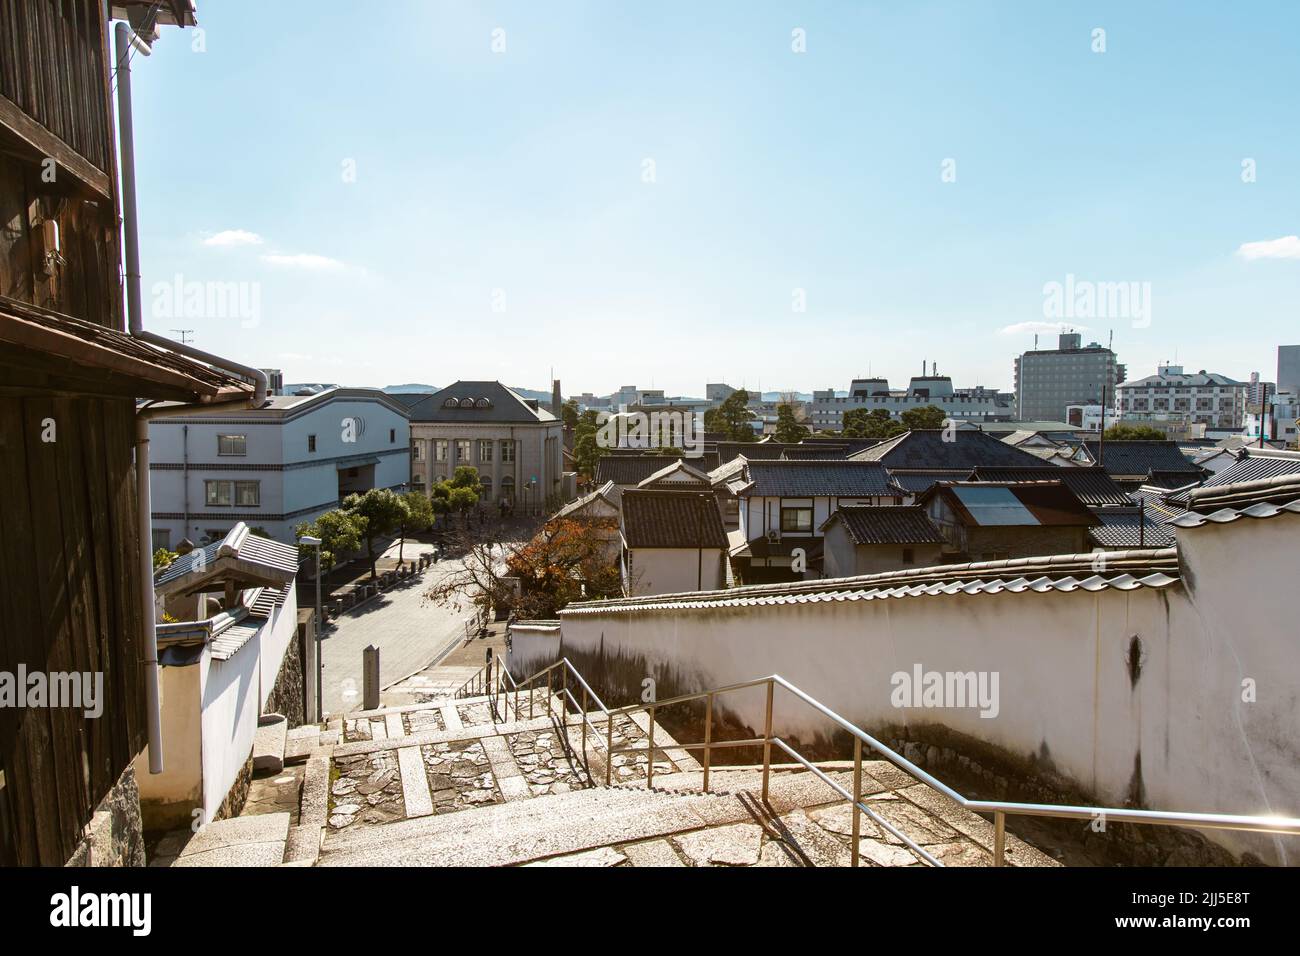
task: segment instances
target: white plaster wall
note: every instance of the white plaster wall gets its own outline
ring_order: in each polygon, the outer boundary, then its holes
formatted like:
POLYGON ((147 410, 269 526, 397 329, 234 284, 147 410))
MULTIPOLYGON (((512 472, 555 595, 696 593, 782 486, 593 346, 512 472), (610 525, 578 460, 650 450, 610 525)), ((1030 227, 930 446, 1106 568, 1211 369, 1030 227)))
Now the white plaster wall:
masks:
MULTIPOLYGON (((941 724, 1024 757, 1043 752, 1100 803, 1120 806, 1129 795, 1139 754, 1147 807, 1172 810, 1300 815, 1300 772, 1295 731, 1300 705, 1300 650, 1294 636, 1291 575, 1300 515, 1179 531, 1186 573, 1182 583, 1163 590, 959 595, 825 602, 729 609, 595 614, 561 613, 564 649, 645 656, 649 669, 668 668, 693 676, 697 689, 778 673, 867 730, 889 724, 941 724), (997 671, 1001 712, 993 719, 979 717, 977 710, 897 709, 890 704, 891 675, 917 664, 938 671, 997 671), (1127 663, 1133 637, 1140 640, 1141 675, 1133 685, 1127 663), (1258 680, 1258 700, 1242 703, 1242 679, 1258 680)), ((1236 851, 1249 848, 1269 861, 1294 862, 1300 855, 1294 840, 1222 832, 1206 834, 1236 851)), ((776 732, 807 738, 830 728, 815 712, 788 696, 777 695, 776 732)), ((555 640, 516 639, 510 659, 514 674, 528 674, 557 656, 555 640)), ((748 692, 728 702, 750 726, 762 726, 762 693, 748 692)))
POLYGON ((716 589, 723 586, 721 549, 661 549, 640 548, 632 550, 632 578, 630 585, 633 595, 663 594, 687 591, 716 589))
POLYGON ((261 634, 246 644, 227 661, 213 660, 206 651, 201 662, 203 818, 205 822, 212 820, 251 753, 260 708, 259 691, 259 667, 261 634))

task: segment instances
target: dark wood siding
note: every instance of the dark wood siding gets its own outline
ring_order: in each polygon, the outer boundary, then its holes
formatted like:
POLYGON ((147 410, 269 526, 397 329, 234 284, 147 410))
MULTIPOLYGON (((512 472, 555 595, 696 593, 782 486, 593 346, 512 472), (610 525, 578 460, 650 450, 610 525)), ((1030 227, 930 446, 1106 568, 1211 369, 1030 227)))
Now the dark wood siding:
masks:
POLYGON ((109 201, 93 202, 74 194, 59 193, 41 181, 38 165, 0 154, 0 295, 112 328, 124 329, 118 273, 118 246, 114 212, 109 201), (43 221, 52 220, 58 224, 62 259, 46 270, 41 234, 43 221))
POLYGON ((2 397, 0 401, 0 490, 4 501, 0 521, 0 671, 15 673, 20 662, 30 670, 103 672, 103 714, 97 719, 85 719, 81 710, 0 708, 0 771, 5 775, 0 797, 0 863, 62 865, 73 852, 83 825, 124 769, 145 746, 142 641, 133 456, 133 403, 128 400, 2 397), (41 440, 47 419, 55 424, 55 442, 41 440))
POLYGON ((108 56, 102 4, 97 0, 0 0, 0 94, 101 172, 111 170, 111 126, 104 84, 108 56))

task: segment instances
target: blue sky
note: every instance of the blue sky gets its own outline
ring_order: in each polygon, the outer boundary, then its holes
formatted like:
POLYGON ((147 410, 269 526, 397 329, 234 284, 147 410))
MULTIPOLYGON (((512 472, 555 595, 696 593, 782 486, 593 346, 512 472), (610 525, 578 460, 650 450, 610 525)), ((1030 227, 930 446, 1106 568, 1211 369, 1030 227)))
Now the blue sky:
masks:
POLYGON ((1299 7, 1293 3, 915 2, 520 2, 199 0, 202 36, 166 29, 151 58, 133 60, 146 300, 155 300, 151 329, 192 328, 198 346, 253 364, 283 367, 288 380, 370 385, 486 378, 545 389, 552 367, 570 393, 635 383, 698 396, 707 380, 776 388, 843 387, 868 371, 902 384, 928 358, 960 385, 1011 386, 1013 355, 1031 347, 1050 281, 1150 283, 1150 315, 1078 318, 1086 339, 1109 336, 1135 379, 1166 359, 1243 378, 1256 369, 1273 378, 1276 345, 1300 341, 1300 234, 1299 7), (206 307, 171 316, 158 303, 179 276, 183 283, 241 283, 258 294, 256 312, 206 307), (806 52, 793 52, 793 31, 803 30, 806 52), (1255 182, 1242 182, 1244 160, 1254 161, 1255 182))

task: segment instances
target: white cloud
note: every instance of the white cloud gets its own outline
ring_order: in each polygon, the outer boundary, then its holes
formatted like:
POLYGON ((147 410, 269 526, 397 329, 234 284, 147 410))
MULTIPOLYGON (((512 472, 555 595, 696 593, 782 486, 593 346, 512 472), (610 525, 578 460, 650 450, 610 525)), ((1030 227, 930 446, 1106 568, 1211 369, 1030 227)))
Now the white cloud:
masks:
POLYGON ((1067 331, 1087 331, 1089 327, 1073 323, 1037 321, 1027 321, 1006 326, 1000 330, 1003 335, 1063 333, 1067 331))
POLYGON ((240 229, 232 229, 219 232, 203 240, 204 245, 214 247, 231 247, 262 244, 263 240, 261 236, 253 232, 240 229))
POLYGON ((1300 237, 1291 235, 1271 240, 1244 243, 1238 248, 1236 255, 1248 260, 1263 259, 1300 259, 1300 237))
POLYGON ((263 261, 271 265, 292 268, 312 270, 334 270, 344 268, 344 264, 337 260, 324 256, 304 253, 294 254, 288 254, 272 253, 261 256, 263 261))

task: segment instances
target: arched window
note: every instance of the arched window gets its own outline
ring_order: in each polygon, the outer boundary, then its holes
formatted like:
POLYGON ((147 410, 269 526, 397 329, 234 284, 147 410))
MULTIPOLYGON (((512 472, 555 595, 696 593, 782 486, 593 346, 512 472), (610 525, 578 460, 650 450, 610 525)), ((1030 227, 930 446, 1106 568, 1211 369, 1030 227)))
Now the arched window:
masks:
POLYGON ((508 504, 513 504, 515 499, 515 483, 513 477, 507 476, 501 480, 501 497, 506 500, 508 504))
POLYGON ((444 402, 444 407, 451 408, 458 407, 459 403, 458 399, 454 397, 448 397, 444 402))

